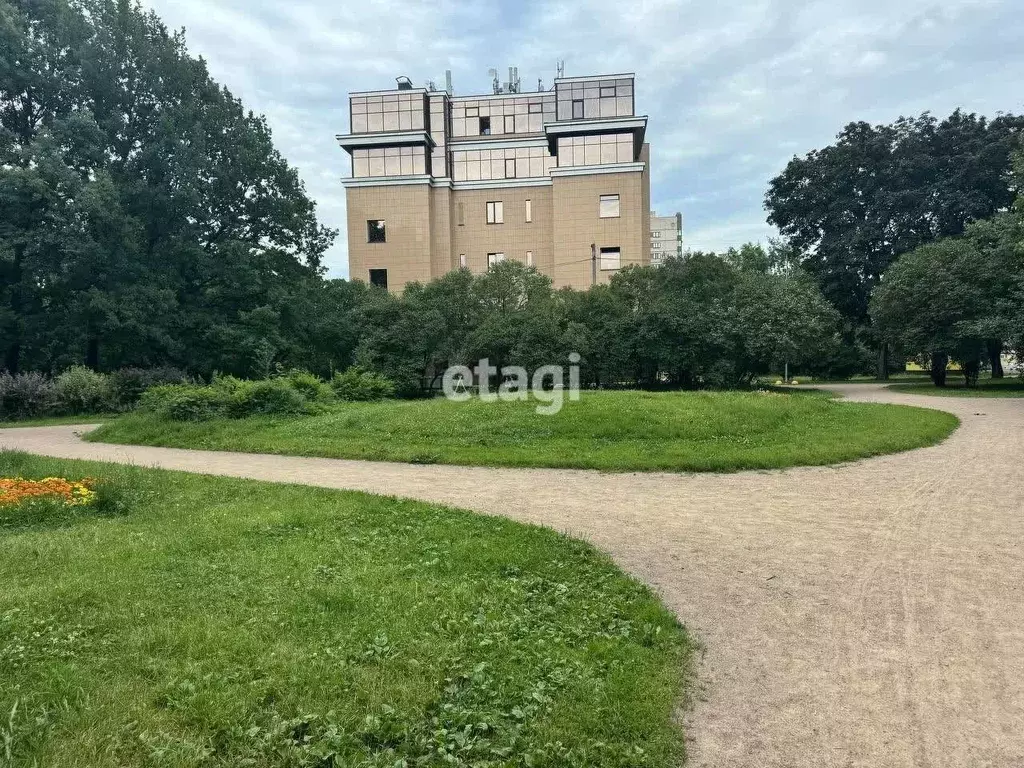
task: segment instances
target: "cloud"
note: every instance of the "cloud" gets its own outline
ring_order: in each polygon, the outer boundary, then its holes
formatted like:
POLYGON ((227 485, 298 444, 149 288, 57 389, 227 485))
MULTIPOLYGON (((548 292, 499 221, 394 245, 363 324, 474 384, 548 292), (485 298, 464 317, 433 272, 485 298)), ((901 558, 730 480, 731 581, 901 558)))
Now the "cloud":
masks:
POLYGON ((556 59, 565 59, 567 74, 636 71, 638 111, 650 115, 648 138, 652 145, 652 204, 659 212, 683 211, 687 246, 714 250, 771 236, 761 204, 767 183, 792 156, 829 143, 847 121, 883 122, 928 110, 941 116, 958 107, 987 114, 1024 111, 1018 84, 1024 81, 1024 19, 1015 0, 742 0, 729 3, 599 0, 593 2, 476 0, 330 2, 326 0, 146 0, 171 28, 185 27, 190 50, 207 58, 212 74, 254 110, 266 114, 281 152, 299 169, 325 223, 342 231, 326 262, 334 276, 347 275, 344 192, 339 180, 349 172, 347 157, 334 143, 334 134, 347 131, 347 92, 391 85, 398 74, 442 83, 444 70, 452 69, 457 94, 488 92, 488 68, 518 65, 525 87, 534 87, 538 77, 550 88, 556 59))

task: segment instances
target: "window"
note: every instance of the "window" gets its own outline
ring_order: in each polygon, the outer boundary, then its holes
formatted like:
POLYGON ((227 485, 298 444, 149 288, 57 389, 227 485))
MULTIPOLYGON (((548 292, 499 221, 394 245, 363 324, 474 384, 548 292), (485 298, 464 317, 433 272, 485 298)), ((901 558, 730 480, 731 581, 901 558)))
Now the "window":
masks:
POLYGON ((386 237, 385 220, 367 220, 367 243, 386 243, 386 237))
POLYGON ((504 118, 504 133, 515 133, 515 117, 512 115, 506 115, 504 118))
POLYGON ((495 202, 486 202, 486 220, 487 224, 503 224, 503 201, 497 201, 495 202))
POLYGON ((505 254, 501 252, 487 254, 488 266, 489 267, 493 266, 499 263, 505 259, 505 254))
POLYGON ((480 135, 490 135, 491 131, 490 117, 482 117, 479 119, 480 129, 480 135))
POLYGON ((466 254, 459 254, 459 264, 460 268, 466 268, 467 264, 467 258, 466 254))
POLYGON ((536 102, 531 102, 528 106, 528 113, 541 113, 543 108, 542 103, 536 102))
POLYGON ((507 159, 504 161, 505 169, 504 167, 505 178, 516 178, 516 163, 515 159, 507 159))
POLYGON ((465 117, 479 117, 479 107, 467 107, 465 110, 465 117))
POLYGON ((525 223, 532 223, 532 202, 529 198, 525 202, 525 223))
POLYGON ((600 250, 600 269, 603 271, 613 271, 620 269, 620 251, 619 247, 602 247, 600 250))
POLYGON ((464 204, 460 202, 457 207, 458 226, 464 226, 464 204))
POLYGON ((608 195, 600 195, 599 206, 599 218, 616 218, 620 216, 619 194, 610 194, 608 195))
POLYGON ((584 102, 582 99, 572 100, 572 119, 583 119, 584 115, 584 102))
POLYGON ((369 269, 369 280, 371 285, 385 289, 388 287, 387 269, 369 269))
POLYGON ((600 89, 600 94, 599 94, 601 98, 610 97, 616 97, 616 90, 615 86, 601 86, 600 89))
POLYGON ((533 260, 533 251, 526 251, 526 264, 528 267, 532 267, 534 263, 533 260))

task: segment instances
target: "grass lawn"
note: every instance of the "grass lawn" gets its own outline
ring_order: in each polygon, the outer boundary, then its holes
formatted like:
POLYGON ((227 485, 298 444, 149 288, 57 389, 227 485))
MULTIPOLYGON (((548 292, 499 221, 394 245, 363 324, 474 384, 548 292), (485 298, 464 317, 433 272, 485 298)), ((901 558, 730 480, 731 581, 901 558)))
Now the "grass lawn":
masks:
POLYGON ((955 417, 942 412, 898 406, 841 402, 819 392, 701 392, 649 393, 631 391, 584 393, 579 402, 567 402, 559 415, 536 415, 533 402, 453 402, 443 399, 342 405, 320 415, 304 417, 261 417, 177 423, 141 413, 126 415, 92 433, 87 439, 110 442, 360 459, 495 466, 589 468, 607 470, 723 471, 825 464, 915 448, 940 442, 958 425, 955 417))
POLYGON ((0 452, 0 477, 112 477, 122 496, 122 514, 15 523, 0 509, 0 764, 19 766, 349 766, 670 766, 682 759, 683 737, 674 721, 693 647, 685 632, 645 587, 625 576, 592 547, 549 530, 421 503, 362 494, 40 458, 0 452))
POLYGON ((913 394, 921 394, 952 397, 1024 397, 1024 378, 1018 377, 1007 377, 1002 379, 980 378, 977 388, 968 388, 964 386, 962 377, 951 375, 947 380, 947 386, 943 388, 936 387, 928 380, 913 384, 896 384, 889 387, 892 391, 913 394))

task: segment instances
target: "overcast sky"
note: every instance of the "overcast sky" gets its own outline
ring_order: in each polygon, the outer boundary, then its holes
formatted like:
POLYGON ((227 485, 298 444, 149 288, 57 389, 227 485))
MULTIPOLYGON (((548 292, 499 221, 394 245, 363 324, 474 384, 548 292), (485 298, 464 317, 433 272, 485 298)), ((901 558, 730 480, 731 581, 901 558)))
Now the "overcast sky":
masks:
POLYGON ((348 173, 348 161, 333 136, 348 131, 347 92, 394 87, 394 77, 407 74, 418 87, 433 79, 442 88, 445 69, 452 69, 455 94, 489 93, 488 68, 518 66, 524 90, 551 86, 558 58, 564 59, 566 76, 632 71, 637 74, 637 112, 649 115, 647 138, 652 146, 652 207, 660 213, 683 211, 685 247, 714 251, 771 236, 761 202, 767 183, 792 156, 828 144, 843 125, 854 120, 882 122, 928 110, 941 117, 958 107, 988 115, 1024 111, 1024 8, 1021 0, 733 0, 726 2, 599 2, 482 0, 145 0, 171 28, 185 27, 191 51, 207 59, 213 76, 252 109, 267 115, 278 148, 300 172, 324 222, 342 231, 326 262, 333 276, 347 276, 344 190, 339 180, 348 173))

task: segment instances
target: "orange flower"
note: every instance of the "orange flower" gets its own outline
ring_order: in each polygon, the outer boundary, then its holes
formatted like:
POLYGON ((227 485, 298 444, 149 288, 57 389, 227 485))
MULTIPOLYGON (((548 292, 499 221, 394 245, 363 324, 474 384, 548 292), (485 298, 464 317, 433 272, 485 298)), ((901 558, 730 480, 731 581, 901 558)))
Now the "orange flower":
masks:
POLYGON ((96 496, 94 486, 96 481, 91 478, 85 478, 79 481, 72 481, 62 478, 49 477, 38 481, 19 478, 0 478, 0 506, 13 506, 39 498, 52 498, 61 499, 69 505, 82 506, 94 503, 96 496))

